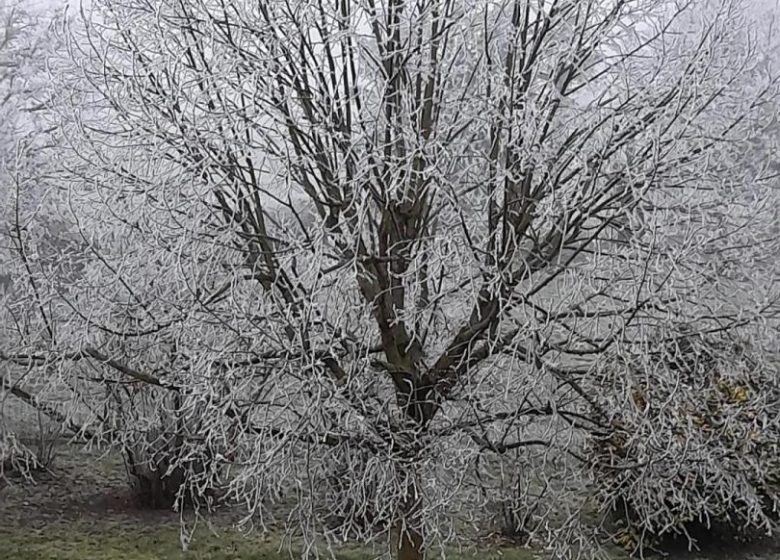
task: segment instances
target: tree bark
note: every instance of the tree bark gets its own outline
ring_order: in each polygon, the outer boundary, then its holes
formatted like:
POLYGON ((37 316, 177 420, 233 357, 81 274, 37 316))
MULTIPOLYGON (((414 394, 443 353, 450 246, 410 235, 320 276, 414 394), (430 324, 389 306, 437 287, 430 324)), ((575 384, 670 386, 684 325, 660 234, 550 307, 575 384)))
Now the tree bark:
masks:
POLYGON ((422 548, 423 539, 422 534, 415 529, 407 527, 405 530, 401 529, 399 537, 400 541, 398 551, 397 560, 422 560, 424 556, 423 546, 422 548))
POLYGON ((398 547, 397 560, 424 560, 423 537, 420 520, 422 500, 416 481, 414 472, 409 472, 405 481, 406 495, 401 506, 401 517, 397 523, 397 541, 398 547))

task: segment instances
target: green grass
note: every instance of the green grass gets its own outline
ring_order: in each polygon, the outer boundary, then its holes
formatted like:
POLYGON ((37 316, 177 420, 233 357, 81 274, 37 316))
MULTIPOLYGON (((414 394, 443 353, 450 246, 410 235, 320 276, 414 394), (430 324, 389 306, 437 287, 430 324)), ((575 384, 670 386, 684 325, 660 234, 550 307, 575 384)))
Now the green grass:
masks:
MULTIPOLYGON (((234 532, 225 532, 215 535, 205 530, 197 532, 186 553, 181 550, 178 528, 172 526, 150 529, 107 523, 62 523, 38 530, 23 528, 0 528, 0 559, 17 560, 280 560, 300 557, 300 552, 285 550, 279 551, 279 540, 258 536, 245 537, 234 532)), ((471 553, 448 553, 447 558, 458 560, 476 559, 495 560, 532 560, 535 556, 526 549, 490 548, 471 553)), ((376 555, 352 545, 336 551, 336 559, 341 560, 370 560, 376 555)))

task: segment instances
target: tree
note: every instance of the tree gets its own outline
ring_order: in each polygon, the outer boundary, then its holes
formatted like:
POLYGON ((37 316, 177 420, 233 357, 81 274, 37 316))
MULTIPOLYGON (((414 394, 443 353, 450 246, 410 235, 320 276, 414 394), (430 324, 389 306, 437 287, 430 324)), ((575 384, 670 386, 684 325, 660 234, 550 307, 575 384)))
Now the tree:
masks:
MULTIPOLYGON (((771 74, 744 84, 742 78, 752 67, 755 46, 737 0, 699 2, 574 0, 481 2, 461 0, 222 3, 216 0, 97 0, 74 27, 70 45, 76 75, 59 75, 58 90, 74 92, 72 148, 59 156, 71 179, 59 206, 81 237, 84 254, 56 257, 34 274, 46 279, 78 258, 80 276, 57 294, 56 334, 8 357, 20 365, 49 364, 72 384, 80 363, 119 399, 144 398, 140 420, 163 410, 174 413, 183 443, 180 459, 206 452, 238 467, 230 486, 262 518, 264 499, 290 491, 297 497, 294 519, 309 543, 315 534, 390 535, 401 560, 421 559, 425 550, 449 539, 453 525, 476 513, 481 495, 469 489, 477 474, 494 474, 496 461, 513 451, 543 449, 543 459, 554 455, 567 473, 581 457, 578 440, 616 430, 604 405, 601 368, 623 349, 645 347, 662 329, 685 325, 696 333, 736 332, 776 314, 777 266, 768 256, 773 205, 766 175, 746 172, 739 157, 775 87, 771 74), (319 486, 330 480, 334 462, 351 472, 336 528, 325 525, 319 486), (739 245, 744 258, 725 259, 739 245)), ((192 471, 189 485, 202 486, 214 473, 192 471)), ((576 516, 562 515, 558 527, 571 529, 576 516)))
MULTIPOLYGON (((34 61, 40 50, 40 24, 34 16, 24 11, 18 3, 4 1, 0 6, 0 115, 4 125, 0 139, 0 162, 2 193, 3 199, 7 200, 13 197, 11 186, 17 166, 30 149, 30 137, 34 134, 36 127, 35 111, 40 108, 31 97, 34 91, 40 90, 40 73, 43 68, 34 61)), ((3 233, 7 233, 11 219, 9 206, 3 205, 3 233)), ((10 277, 4 272, 0 279, 0 286, 6 289, 10 282, 10 277)), ((5 253, 2 260, 6 261, 5 253)))
MULTIPOLYGON (((0 129, 0 198, 3 202, 0 212, 0 303, 3 311, 2 344, 0 352, 20 349, 14 333, 27 330, 26 316, 39 312, 29 306, 30 301, 42 303, 42 299, 33 297, 37 289, 30 267, 35 267, 36 243, 50 244, 57 235, 56 227, 46 221, 51 216, 44 212, 43 218, 38 215, 46 190, 43 184, 45 158, 42 154, 46 151, 51 137, 45 117, 47 82, 46 57, 52 47, 49 20, 37 11, 21 2, 3 0, 0 4, 0 121, 3 125, 0 129)), ((35 453, 20 443, 13 416, 15 409, 8 406, 14 398, 39 410, 59 424, 69 424, 63 414, 17 384, 16 373, 3 366, 0 373, 0 476, 8 465, 27 474, 29 466, 42 463, 41 450, 35 453)))

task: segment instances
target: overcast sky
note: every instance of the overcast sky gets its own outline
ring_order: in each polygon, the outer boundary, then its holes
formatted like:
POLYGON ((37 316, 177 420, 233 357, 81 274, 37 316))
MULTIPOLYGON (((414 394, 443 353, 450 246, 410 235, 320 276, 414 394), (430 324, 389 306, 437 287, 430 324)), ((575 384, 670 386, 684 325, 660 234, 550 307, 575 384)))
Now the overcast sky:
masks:
MULTIPOLYGON (((29 6, 27 7, 44 8, 54 8, 68 3, 74 6, 78 5, 78 0, 22 0, 22 4, 29 6)), ((761 13, 773 9, 777 10, 780 5, 780 0, 743 0, 745 4, 750 6, 755 13, 761 13)))
MULTIPOLYGON (((780 0, 741 0, 746 7, 750 10, 750 14, 758 24, 762 27, 764 32, 771 32, 773 36, 771 43, 774 47, 773 51, 779 55, 772 58, 780 58, 780 0)), ((47 11, 53 14, 57 8, 67 5, 72 6, 71 11, 77 10, 80 4, 89 4, 92 0, 16 0, 32 11, 38 12, 44 15, 47 11)), ((699 0, 703 2, 711 1, 717 3, 728 0, 699 0)), ((676 0, 668 0, 673 3, 676 0)))

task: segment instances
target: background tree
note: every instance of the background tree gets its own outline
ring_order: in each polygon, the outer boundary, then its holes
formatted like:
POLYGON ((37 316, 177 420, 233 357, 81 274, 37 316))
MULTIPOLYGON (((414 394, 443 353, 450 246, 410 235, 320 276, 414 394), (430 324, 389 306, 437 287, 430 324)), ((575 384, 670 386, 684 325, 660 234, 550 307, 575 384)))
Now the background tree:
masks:
MULTIPOLYGON (((44 179, 49 169, 45 153, 51 146, 51 130, 45 116, 48 97, 47 57, 55 45, 50 24, 51 18, 30 3, 4 0, 0 6, 0 153, 0 301, 4 322, 0 330, 0 353, 20 351, 24 344, 17 335, 38 340, 43 326, 40 320, 48 314, 46 289, 32 273, 41 251, 57 244, 60 228, 51 212, 44 210, 48 182, 44 179)), ((68 425, 67 417, 50 404, 44 394, 37 396, 18 384, 21 376, 36 378, 35 372, 14 370, 5 364, 0 369, 0 473, 7 462, 24 473, 33 464, 46 466, 51 458, 50 436, 56 438, 62 424, 68 425), (20 443, 19 438, 37 442, 38 449, 29 449, 20 443), (12 417, 22 409, 27 422, 15 422, 12 417), (31 433, 30 422, 39 413, 35 422, 39 433, 31 433)))

